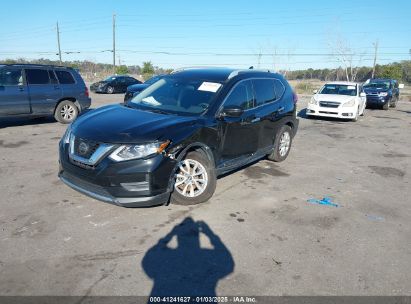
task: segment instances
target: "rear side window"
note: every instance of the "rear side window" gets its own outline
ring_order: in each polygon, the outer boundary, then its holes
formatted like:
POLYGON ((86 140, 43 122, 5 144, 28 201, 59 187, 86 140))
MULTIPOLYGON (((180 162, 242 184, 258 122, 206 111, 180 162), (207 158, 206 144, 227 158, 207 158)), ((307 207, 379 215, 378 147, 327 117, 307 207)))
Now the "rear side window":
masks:
POLYGON ((285 88, 283 84, 278 80, 274 80, 274 88, 276 96, 276 99, 280 99, 283 95, 285 91, 285 88))
POLYGON ((272 101, 276 100, 276 98, 274 88, 274 84, 272 79, 254 79, 253 82, 254 89, 256 96, 257 106, 272 102, 272 101))
POLYGON ((52 84, 57 84, 58 82, 56 77, 53 71, 51 70, 48 71, 49 75, 50 81, 52 84))
POLYGON ((74 78, 73 77, 70 72, 57 70, 55 72, 59 81, 60 84, 74 84, 75 82, 74 78))
POLYGON ((243 81, 236 85, 227 98, 224 104, 224 107, 231 106, 238 106, 242 108, 243 110, 247 110, 253 108, 254 104, 254 100, 251 81, 243 81))
POLYGON ((2 68, 4 69, 0 69, 0 86, 14 86, 23 85, 22 69, 18 69, 2 68))
POLYGON ((28 84, 36 85, 45 84, 49 84, 50 82, 49 75, 47 70, 37 69, 26 69, 26 77, 28 84))

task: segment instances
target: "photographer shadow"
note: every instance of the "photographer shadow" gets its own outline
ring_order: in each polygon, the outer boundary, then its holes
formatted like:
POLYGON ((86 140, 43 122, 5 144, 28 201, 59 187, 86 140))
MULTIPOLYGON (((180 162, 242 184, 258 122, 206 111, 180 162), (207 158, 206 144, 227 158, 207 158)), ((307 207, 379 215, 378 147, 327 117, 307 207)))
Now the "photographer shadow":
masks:
POLYGON ((216 296, 216 287, 219 280, 233 272, 235 263, 230 252, 217 235, 214 234, 207 224, 201 221, 195 222, 191 217, 187 217, 180 224, 175 226, 165 237, 160 239, 157 244, 147 251, 142 261, 142 266, 147 275, 152 279, 154 284, 151 292, 151 296, 216 296), (213 249, 201 248, 200 239, 200 234, 204 234, 208 239, 213 249), (170 244, 175 235, 177 242, 177 247, 171 249, 170 244))

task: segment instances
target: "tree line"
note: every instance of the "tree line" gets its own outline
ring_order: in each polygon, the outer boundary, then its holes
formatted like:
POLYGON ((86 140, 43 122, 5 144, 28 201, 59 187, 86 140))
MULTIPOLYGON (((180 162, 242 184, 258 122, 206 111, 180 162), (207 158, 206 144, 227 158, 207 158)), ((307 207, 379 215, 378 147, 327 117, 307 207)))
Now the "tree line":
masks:
MULTIPOLYGON (((333 69, 312 69, 312 68, 301 70, 283 70, 277 71, 290 80, 302 80, 317 79, 325 81, 347 80, 347 69, 343 67, 333 69)), ((85 60, 83 61, 65 61, 62 65, 72 67, 78 70, 86 80, 105 77, 114 73, 112 64, 98 63, 85 60)), ((411 83, 411 60, 400 61, 384 65, 376 65, 375 78, 392 78, 404 82, 411 83)), ((174 70, 155 66, 149 61, 145 61, 141 66, 137 65, 124 65, 116 66, 115 74, 126 74, 141 75, 145 80, 156 74, 168 74, 174 70)), ((363 66, 351 68, 348 72, 348 77, 359 82, 363 82, 371 78, 372 72, 372 67, 363 66)), ((17 59, 7 59, 0 62, 0 64, 27 63, 35 64, 60 65, 60 61, 41 58, 41 59, 28 60, 23 58, 17 59)))
MULTIPOLYGON (((311 68, 302 70, 286 71, 278 71, 282 74, 285 75, 288 80, 301 80, 318 79, 324 81, 336 81, 340 80, 342 81, 346 80, 346 70, 341 67, 334 69, 313 69, 311 68)), ((411 83, 411 60, 404 60, 406 61, 396 62, 384 65, 376 65, 375 78, 390 78, 409 83, 411 83)), ((363 67, 355 67, 351 73, 356 73, 355 77, 349 73, 349 78, 359 82, 363 82, 371 78, 373 68, 371 67, 361 66, 363 67)))

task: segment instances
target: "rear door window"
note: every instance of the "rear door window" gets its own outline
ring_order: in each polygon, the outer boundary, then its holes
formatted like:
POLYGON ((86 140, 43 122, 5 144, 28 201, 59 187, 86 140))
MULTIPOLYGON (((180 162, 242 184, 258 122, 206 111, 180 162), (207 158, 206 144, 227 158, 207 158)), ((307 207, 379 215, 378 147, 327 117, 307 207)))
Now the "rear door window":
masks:
POLYGON ((49 75, 50 81, 52 84, 57 84, 58 82, 56 76, 52 70, 50 70, 48 71, 49 75))
POLYGON ((73 77, 70 72, 67 71, 57 70, 55 72, 59 81, 60 84, 74 84, 75 82, 74 78, 73 77))
POLYGON ((254 89, 256 97, 257 105, 258 106, 266 104, 272 102, 276 100, 276 95, 274 89, 274 80, 270 79, 254 79, 253 82, 254 89))
POLYGON ((26 77, 28 84, 35 85, 49 84, 50 83, 49 74, 47 70, 39 69, 26 69, 26 77))
POLYGON ((248 81, 243 81, 237 84, 231 92, 224 103, 224 107, 231 106, 238 106, 242 108, 243 110, 247 110, 253 108, 254 106, 254 99, 251 81, 247 80, 248 81))
POLYGON ((0 69, 0 86, 16 86, 23 85, 23 82, 22 69, 14 68, 2 68, 4 69, 0 69))

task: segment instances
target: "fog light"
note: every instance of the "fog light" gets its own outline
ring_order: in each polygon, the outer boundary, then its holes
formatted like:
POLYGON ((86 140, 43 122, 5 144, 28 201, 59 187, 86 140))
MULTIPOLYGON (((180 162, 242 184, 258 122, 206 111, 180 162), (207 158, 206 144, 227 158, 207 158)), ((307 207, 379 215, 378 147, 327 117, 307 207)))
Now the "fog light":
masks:
POLYGON ((141 182, 125 183, 120 183, 120 185, 128 191, 134 191, 132 192, 139 191, 148 191, 149 189, 149 182, 145 181, 141 182))

